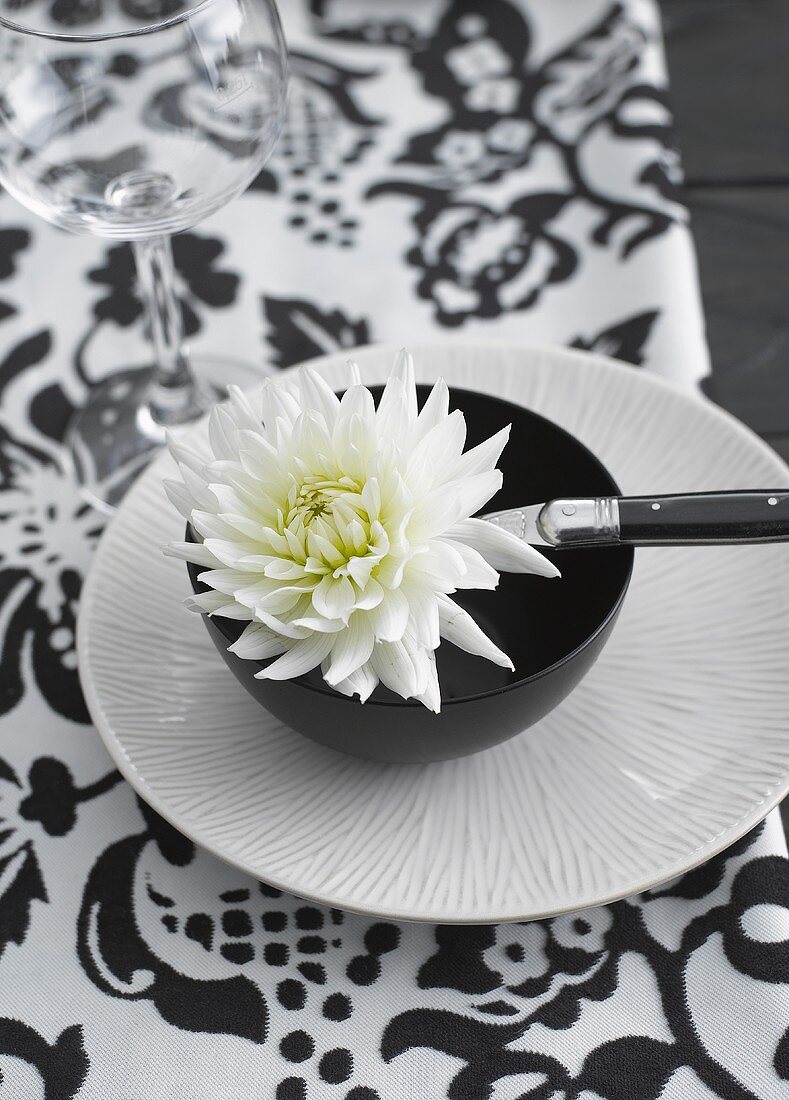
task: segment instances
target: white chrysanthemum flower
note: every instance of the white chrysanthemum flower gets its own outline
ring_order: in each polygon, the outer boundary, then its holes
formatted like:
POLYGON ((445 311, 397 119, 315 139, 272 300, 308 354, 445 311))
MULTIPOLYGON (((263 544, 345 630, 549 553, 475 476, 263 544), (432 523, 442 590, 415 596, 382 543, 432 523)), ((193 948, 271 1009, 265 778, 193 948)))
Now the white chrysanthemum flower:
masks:
POLYGON ((460 411, 449 412, 449 390, 438 380, 419 414, 411 355, 402 351, 377 407, 352 363, 352 383, 340 400, 318 374, 305 368, 288 381, 268 381, 251 397, 233 389, 229 403, 215 407, 209 419, 208 453, 201 454, 173 440, 169 443, 183 480, 165 482, 169 497, 203 542, 170 544, 168 552, 205 568, 199 577, 211 590, 188 601, 191 609, 249 622, 230 650, 242 659, 273 660, 256 676, 281 680, 299 676, 320 665, 325 681, 339 692, 366 700, 379 681, 404 698, 416 698, 437 713, 441 705, 434 651, 443 639, 510 669, 513 664, 450 596, 459 589, 497 587, 497 569, 555 577, 559 571, 541 554, 511 534, 473 516, 501 487, 502 475, 495 467, 509 434, 509 427, 463 454, 467 426, 460 411))

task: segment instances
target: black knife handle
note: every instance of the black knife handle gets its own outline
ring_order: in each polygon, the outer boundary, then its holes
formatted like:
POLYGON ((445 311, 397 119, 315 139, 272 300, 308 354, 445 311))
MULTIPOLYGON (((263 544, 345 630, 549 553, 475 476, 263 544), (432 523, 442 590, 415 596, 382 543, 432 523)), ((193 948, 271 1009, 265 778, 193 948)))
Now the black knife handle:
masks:
POLYGON ((622 497, 618 499, 620 543, 639 545, 659 545, 726 544, 789 541, 789 490, 749 490, 643 497, 622 497))

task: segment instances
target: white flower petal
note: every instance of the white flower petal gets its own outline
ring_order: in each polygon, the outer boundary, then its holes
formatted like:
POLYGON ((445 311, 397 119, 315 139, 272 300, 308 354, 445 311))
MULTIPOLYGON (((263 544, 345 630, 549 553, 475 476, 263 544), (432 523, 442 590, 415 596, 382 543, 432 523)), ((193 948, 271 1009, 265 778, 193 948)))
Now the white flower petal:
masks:
POLYGON ((369 581, 372 570, 380 563, 380 557, 376 555, 370 555, 365 557, 351 557, 346 565, 347 575, 350 577, 360 590, 364 590, 369 581))
MULTIPOLYGON (((258 572, 266 576, 266 569, 272 561, 284 561, 286 560, 268 553, 269 554, 247 555, 243 555, 238 558, 236 563, 239 569, 245 571, 250 570, 254 567, 258 572)), ((297 579, 304 576, 304 567, 300 566, 298 576, 290 579, 297 579)), ((275 578, 278 579, 287 579, 285 578, 275 578)))
POLYGON ((372 671, 369 662, 357 670, 344 680, 333 685, 335 690, 344 695, 349 696, 358 695, 361 703, 365 702, 373 692, 379 681, 377 675, 372 671))
POLYGON ((256 600, 253 594, 259 586, 253 586, 246 590, 242 589, 238 590, 236 594, 238 601, 244 604, 252 603, 257 611, 264 611, 279 618, 294 609, 304 595, 304 589, 297 586, 287 586, 283 584, 273 591, 263 594, 256 600))
POLYGON ((245 621, 249 621, 252 617, 249 609, 243 607, 227 596, 215 591, 197 593, 186 599, 184 603, 188 610, 204 614, 213 615, 245 621))
POLYGON ((418 582, 415 577, 409 576, 403 587, 403 591, 407 598, 410 610, 410 620, 414 635, 419 644, 431 650, 437 648, 440 642, 439 616, 434 590, 426 584, 418 582))
POLYGON ((349 358, 346 365, 349 373, 349 386, 357 386, 362 384, 362 378, 360 369, 357 362, 349 358))
POLYGON ((302 414, 294 428, 291 445, 298 466, 306 471, 321 469, 325 470, 331 467, 332 463, 331 453, 333 448, 331 429, 323 415, 309 408, 302 414))
POLYGON ((379 518, 381 507, 381 496, 379 484, 376 478, 369 478, 365 484, 361 495, 363 504, 370 522, 379 518))
POLYGON ((221 473, 217 471, 216 466, 208 469, 212 480, 207 484, 216 501, 218 513, 224 519, 230 514, 253 515, 259 519, 265 514, 272 511, 276 514, 276 507, 273 500, 259 490, 254 508, 236 489, 222 480, 217 480, 217 477, 226 477, 231 464, 224 462, 221 473))
POLYGON ((169 430, 166 434, 166 445, 171 455, 182 468, 189 469, 196 474, 200 475, 206 463, 211 460, 211 453, 206 449, 202 451, 195 447, 183 443, 169 430))
POLYGON ((357 610, 363 610, 368 611, 378 606, 385 597, 385 592, 381 584, 372 577, 368 582, 364 589, 357 597, 355 606, 357 610))
POLYGON ((259 607, 254 607, 254 619, 269 627, 274 632, 290 639, 299 640, 309 637, 310 629, 297 625, 298 617, 290 621, 280 619, 259 607))
POLYGON ((238 532, 236 531, 216 514, 200 510, 194 510, 191 519, 192 526, 197 533, 205 539, 233 540, 238 537, 238 532))
POLYGON ((400 447, 407 449, 410 443, 412 432, 415 422, 411 419, 409 398, 401 379, 391 376, 386 384, 378 406, 376 418, 379 438, 397 442, 400 447))
MULTIPOLYGON (((306 548, 304 544, 304 540, 300 539, 290 528, 285 528, 284 532, 287 551, 295 561, 305 562, 307 557, 306 548)), ((266 536, 268 540, 272 545, 276 545, 276 540, 272 538, 272 534, 267 531, 266 536)))
POLYGON ((235 490, 242 504, 242 512, 249 510, 249 514, 257 514, 261 509, 261 494, 268 508, 268 501, 272 499, 267 485, 262 485, 258 479, 252 476, 244 470, 239 460, 238 462, 225 464, 219 472, 224 481, 235 490))
POLYGON ((180 471, 184 482, 185 489, 194 501, 193 508, 210 512, 216 511, 218 501, 209 488, 204 477, 196 473, 187 467, 182 467, 180 471))
POLYGON ((428 667, 428 675, 426 684, 423 690, 416 698, 435 713, 439 713, 441 709, 441 696, 434 650, 425 650, 424 652, 428 667))
POLYGON ((413 356, 406 348, 402 348, 397 353, 391 376, 400 380, 404 390, 406 401, 406 408, 409 421, 415 423, 417 415, 417 398, 413 356))
POLYGON ((261 542, 265 540, 265 531, 271 521, 275 520, 275 516, 267 517, 268 522, 256 520, 240 514, 231 512, 223 512, 218 515, 226 524, 247 540, 255 542, 261 542))
POLYGON ((298 372, 298 382, 305 409, 320 410, 330 431, 332 430, 340 409, 340 400, 322 376, 312 369, 305 367, 298 372))
MULTIPOLYGON (((264 575, 270 579, 285 581, 299 580, 305 576, 304 565, 288 559, 273 557, 263 567, 264 575)), ((260 568, 260 562, 264 559, 257 559, 257 567, 260 568)), ((244 559, 239 559, 239 563, 243 568, 244 559)))
POLYGON ((446 537, 461 542, 478 550, 492 567, 503 572, 532 573, 548 578, 560 577, 560 572, 557 567, 533 547, 515 535, 485 520, 470 518, 460 522, 447 530, 446 537))
POLYGON ((490 438, 465 452, 459 460, 454 475, 458 479, 462 479, 494 469, 503 450, 508 441, 512 425, 508 425, 490 438))
POLYGON ((248 556, 254 556, 255 546, 239 536, 238 541, 214 538, 204 538, 204 545, 219 562, 228 567, 240 572, 259 571, 259 566, 255 565, 243 564, 243 559, 248 556))
POLYGON ((311 616, 307 615, 292 620, 293 626, 326 633, 336 633, 345 629, 346 625, 345 621, 339 619, 335 620, 325 618, 321 616, 311 616))
POLYGON ((204 593, 196 593, 192 596, 187 597, 184 601, 184 605, 191 611, 197 612, 201 614, 212 614, 227 603, 230 602, 227 596, 212 590, 204 593))
POLYGON ((267 627, 259 623, 251 622, 245 629, 241 636, 233 644, 228 647, 228 651, 243 659, 256 660, 266 660, 279 655, 286 651, 286 647, 283 643, 282 638, 277 636, 267 627))
POLYGON ((269 378, 265 380, 260 395, 263 424, 269 435, 277 420, 281 419, 287 426, 292 427, 300 415, 301 408, 296 398, 282 381, 275 381, 269 378))
POLYGON ((463 517, 472 515, 480 509, 502 488, 503 476, 499 470, 495 469, 490 471, 471 476, 461 483, 460 498, 463 517))
POLYGON ((418 643, 414 635, 409 632, 405 634, 403 640, 414 664, 416 678, 416 682, 413 694, 414 698, 419 699, 423 693, 429 689, 431 666, 427 650, 418 643))
POLYGON ((204 544, 189 542, 172 542, 163 548, 164 555, 182 560, 211 569, 221 567, 222 563, 204 544))
POLYGON ((233 461, 237 459, 238 451, 237 437, 238 433, 237 427, 230 411, 222 405, 216 405, 211 412, 208 425, 209 439, 214 455, 218 458, 233 461))
POLYGON ((414 557, 409 564, 409 571, 414 573, 438 592, 453 591, 462 580, 466 572, 466 567, 463 557, 453 544, 435 539, 429 542, 426 552, 414 557))
POLYGON ((442 486, 427 493, 417 504, 413 511, 408 530, 411 541, 423 542, 443 533, 457 521, 459 515, 464 515, 459 487, 454 486, 442 486))
POLYGON ((375 407, 372 395, 367 387, 356 385, 346 390, 342 397, 340 405, 340 415, 335 423, 334 436, 334 445, 339 449, 348 438, 352 428, 356 437, 363 431, 365 424, 374 421, 375 413, 375 407))
MULTIPOLYGON (((235 596, 241 603, 246 602, 239 597, 250 587, 250 573, 241 570, 224 567, 213 569, 198 574, 198 580, 203 583, 226 595, 235 596)), ((273 587, 273 583, 264 590, 268 590, 273 587)))
POLYGON ((416 443, 442 420, 448 415, 449 407, 449 392, 446 382, 442 379, 438 379, 432 388, 424 405, 418 416, 414 438, 416 443))
POLYGON ((314 633, 301 641, 296 642, 286 653, 264 669, 255 674, 255 678, 260 679, 285 680, 306 674, 322 662, 334 645, 334 636, 330 634, 314 633))
POLYGON ((356 591, 351 581, 346 576, 335 579, 330 576, 324 576, 312 593, 312 602, 316 612, 320 615, 330 619, 338 619, 347 620, 349 614, 354 608, 356 601, 356 591))
POLYGON ((413 660, 403 640, 396 642, 382 642, 376 644, 370 658, 370 667, 384 685, 397 694, 406 699, 411 698, 418 689, 418 678, 413 660))
POLYGON ((443 638, 462 649, 472 654, 484 657, 498 665, 514 671, 514 666, 510 658, 491 641, 469 614, 448 597, 441 595, 438 599, 441 634, 443 638))
POLYGON ((457 479, 456 472, 466 437, 466 423, 462 412, 455 410, 431 429, 412 450, 408 464, 408 470, 410 475, 421 467, 427 466, 431 472, 433 485, 457 479))
POLYGON ((313 523, 312 527, 307 532, 307 548, 310 556, 323 561, 333 569, 345 564, 346 558, 344 553, 324 536, 312 528, 317 527, 318 523, 313 523))
POLYGON ((274 448, 261 438, 253 442, 251 438, 251 433, 243 432, 239 434, 241 441, 238 458, 241 471, 260 485, 269 493, 276 492, 282 480, 281 459, 276 454, 274 448))
POLYGON ((461 542, 448 540, 445 544, 449 546, 462 557, 467 570, 458 584, 458 588, 492 590, 498 586, 499 574, 482 556, 478 551, 461 542))
POLYGON ((350 617, 347 628, 337 635, 331 652, 328 670, 324 674, 324 678, 332 687, 345 680, 369 661, 375 642, 375 634, 368 614, 357 612, 350 617))
POLYGON ((259 394, 249 396, 235 384, 229 384, 228 389, 228 394, 234 420, 238 428, 245 428, 255 431, 260 431, 262 427, 262 419, 259 408, 259 394))
POLYGON ((383 642, 395 642, 400 640, 406 632, 410 613, 409 601, 399 588, 394 590, 386 592, 384 598, 375 609, 367 613, 376 639, 383 642))
POLYGON ((167 497, 182 517, 188 521, 190 519, 192 508, 199 506, 182 482, 178 482, 172 479, 164 479, 163 484, 167 497))

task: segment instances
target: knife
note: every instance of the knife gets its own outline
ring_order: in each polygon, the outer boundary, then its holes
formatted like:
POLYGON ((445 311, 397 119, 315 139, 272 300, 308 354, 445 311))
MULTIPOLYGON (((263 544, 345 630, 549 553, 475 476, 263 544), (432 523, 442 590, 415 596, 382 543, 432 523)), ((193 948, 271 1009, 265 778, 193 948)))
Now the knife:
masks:
POLYGON ((789 541, 789 490, 746 490, 638 497, 608 496, 604 497, 555 499, 545 503, 485 514, 481 517, 514 534, 528 543, 556 548, 599 547, 623 545, 644 546, 719 545, 789 541))

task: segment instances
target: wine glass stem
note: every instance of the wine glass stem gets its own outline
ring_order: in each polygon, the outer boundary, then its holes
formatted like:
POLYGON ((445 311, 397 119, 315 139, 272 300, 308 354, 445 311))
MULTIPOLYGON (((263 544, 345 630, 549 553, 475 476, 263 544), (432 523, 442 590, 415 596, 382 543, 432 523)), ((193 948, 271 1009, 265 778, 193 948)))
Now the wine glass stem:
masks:
POLYGON ((194 382, 183 345, 183 332, 181 306, 175 292, 175 275, 170 236, 161 236, 133 242, 133 247, 142 297, 145 305, 155 358, 149 406, 154 421, 165 427, 191 421, 199 415, 194 382))

